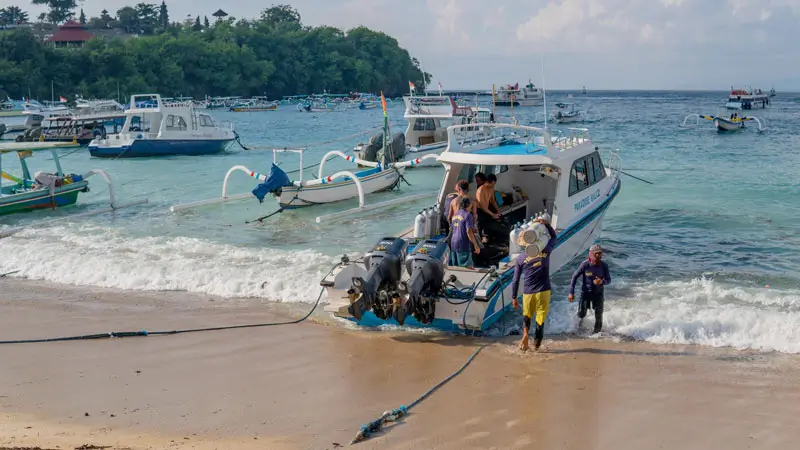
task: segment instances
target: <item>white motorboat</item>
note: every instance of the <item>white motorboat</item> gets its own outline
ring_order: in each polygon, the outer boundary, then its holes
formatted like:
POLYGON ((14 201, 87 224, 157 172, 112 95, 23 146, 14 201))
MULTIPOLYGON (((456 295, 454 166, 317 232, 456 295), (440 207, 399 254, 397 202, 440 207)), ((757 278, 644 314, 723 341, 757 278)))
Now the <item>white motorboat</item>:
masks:
POLYGON ((731 86, 731 91, 728 99, 724 106, 728 109, 737 110, 749 110, 755 108, 765 108, 771 104, 770 95, 759 89, 754 90, 750 89, 735 89, 731 86))
POLYGON ((518 247, 511 245, 510 232, 505 239, 488 243, 475 257, 475 269, 447 265, 449 249, 440 221, 446 195, 453 191, 459 179, 468 179, 471 192, 475 187, 474 174, 479 172, 496 174, 498 192, 510 193, 501 205, 501 213, 511 223, 524 222, 538 213, 548 213, 558 235, 550 263, 551 274, 556 272, 587 250, 599 235, 605 213, 620 190, 620 158, 612 151, 604 162, 585 129, 569 129, 569 135, 555 138, 545 129, 513 124, 452 125, 448 130, 448 148, 437 158, 446 168, 437 203, 416 217, 414 225, 396 235, 382 238, 363 257, 353 260, 345 258, 320 282, 329 295, 326 310, 336 316, 365 326, 398 325, 435 328, 444 330, 478 332, 488 329, 512 306, 511 284, 518 247))
POLYGON ((131 95, 130 105, 125 112, 126 119, 119 134, 100 135, 89 143, 89 151, 92 156, 120 158, 184 155, 203 155, 223 152, 237 138, 231 122, 216 123, 209 114, 196 112, 192 101, 179 101, 171 102, 163 100, 159 94, 131 95))
POLYGON ((519 84, 500 86, 495 92, 494 104, 497 106, 520 106, 524 107, 535 106, 541 106, 544 102, 544 89, 536 87, 529 79, 529 83, 520 89, 519 84))
MULTIPOLYGON (((488 123, 494 119, 490 109, 476 106, 458 106, 452 97, 448 96, 403 96, 405 107, 404 118, 408 123, 404 136, 404 146, 405 152, 401 155, 394 155, 399 160, 421 160, 419 166, 439 166, 435 158, 424 158, 430 155, 439 155, 447 146, 447 127, 456 124, 473 124, 488 123)), ((377 160, 377 156, 374 150, 377 143, 360 143, 354 149, 360 159, 371 161, 377 160)))

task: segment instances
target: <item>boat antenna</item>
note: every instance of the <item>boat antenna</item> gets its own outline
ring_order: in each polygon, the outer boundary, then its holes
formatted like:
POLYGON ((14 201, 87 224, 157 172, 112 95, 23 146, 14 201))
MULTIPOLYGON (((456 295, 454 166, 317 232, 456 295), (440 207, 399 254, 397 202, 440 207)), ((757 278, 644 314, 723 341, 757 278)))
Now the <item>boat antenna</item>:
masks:
POLYGON ((544 111, 545 129, 546 131, 548 128, 548 119, 547 110, 546 93, 546 89, 544 69, 544 56, 542 53, 541 58, 542 84, 543 102, 544 111))

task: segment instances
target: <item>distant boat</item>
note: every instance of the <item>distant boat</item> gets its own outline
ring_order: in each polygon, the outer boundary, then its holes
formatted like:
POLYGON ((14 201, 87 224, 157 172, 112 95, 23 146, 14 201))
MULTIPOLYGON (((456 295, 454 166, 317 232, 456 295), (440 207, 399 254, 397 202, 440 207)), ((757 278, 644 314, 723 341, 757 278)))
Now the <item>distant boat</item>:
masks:
POLYGON ((775 97, 776 95, 776 91, 774 87, 773 86, 770 90, 769 95, 771 97, 775 97))
POLYGON ((582 94, 587 94, 587 91, 585 85, 582 88, 582 94))
POLYGON ((96 137, 89 145, 90 155, 97 157, 142 157, 184 155, 202 155, 223 152, 236 137, 232 124, 227 122, 217 124, 209 115, 196 112, 191 101, 177 102, 166 102, 158 94, 132 95, 129 109, 125 111, 126 120, 120 133, 96 137))

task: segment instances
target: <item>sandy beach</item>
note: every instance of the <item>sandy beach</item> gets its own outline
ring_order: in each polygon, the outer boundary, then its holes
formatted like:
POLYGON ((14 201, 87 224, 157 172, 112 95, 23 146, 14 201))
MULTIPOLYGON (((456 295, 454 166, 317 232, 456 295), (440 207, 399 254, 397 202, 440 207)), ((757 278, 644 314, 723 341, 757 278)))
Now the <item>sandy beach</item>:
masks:
MULTIPOLYGON (((800 359, 794 356, 698 347, 660 346, 636 342, 558 337, 549 341, 546 354, 521 354, 513 350, 514 336, 502 340, 346 329, 319 312, 311 320, 295 325, 168 336, 0 346, 0 449, 34 447, 49 449, 97 448, 126 449, 334 449, 347 446, 361 425, 385 411, 408 403, 461 366, 480 344, 490 344, 463 373, 412 410, 407 418, 354 449, 509 449, 537 447, 559 449, 791 449, 800 437, 796 423, 800 407, 800 359)), ((0 340, 35 338, 114 331, 161 330, 273 321, 302 316, 305 305, 282 309, 256 300, 231 301, 180 292, 138 292, 68 286, 0 278, 0 340)))

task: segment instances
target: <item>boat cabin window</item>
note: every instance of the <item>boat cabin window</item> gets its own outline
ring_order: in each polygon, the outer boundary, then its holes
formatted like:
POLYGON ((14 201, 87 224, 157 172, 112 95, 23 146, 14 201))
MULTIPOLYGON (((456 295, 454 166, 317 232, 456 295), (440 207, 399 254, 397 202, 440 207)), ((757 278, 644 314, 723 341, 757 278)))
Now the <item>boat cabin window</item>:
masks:
POLYGON ((414 126, 414 131, 436 131, 436 125, 434 119, 430 118, 419 118, 415 119, 414 126))
POLYGON ((171 130, 186 130, 187 128, 186 122, 184 121, 183 117, 179 116, 172 115, 168 115, 166 121, 166 129, 171 130))
POLYGON ((584 190, 605 178, 606 174, 602 161, 598 152, 593 153, 575 161, 570 172, 569 196, 572 196, 584 190))
POLYGON ((201 114, 200 116, 199 114, 199 120, 200 126, 205 127, 214 127, 215 125, 213 120, 210 116, 201 114))
POLYGON ((131 131, 146 132, 150 132, 150 121, 144 117, 136 116, 131 117, 129 130, 131 131))

